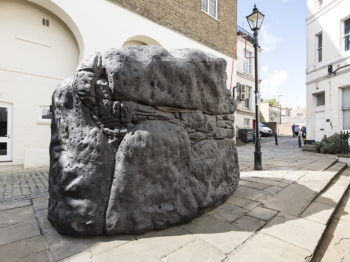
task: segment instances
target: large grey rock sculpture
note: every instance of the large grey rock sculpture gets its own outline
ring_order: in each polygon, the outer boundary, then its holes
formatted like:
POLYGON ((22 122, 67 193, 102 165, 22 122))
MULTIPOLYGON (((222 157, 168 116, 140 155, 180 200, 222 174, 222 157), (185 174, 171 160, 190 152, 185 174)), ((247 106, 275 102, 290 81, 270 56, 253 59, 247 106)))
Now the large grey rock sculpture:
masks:
POLYGON ((214 57, 197 50, 180 50, 170 53, 160 47, 148 46, 134 46, 121 49, 113 49, 107 52, 94 54, 82 61, 72 78, 65 81, 57 88, 53 95, 53 117, 51 129, 49 192, 50 196, 48 218, 60 233, 72 235, 91 235, 129 233, 140 233, 189 221, 226 200, 238 185, 239 173, 236 149, 234 142, 234 113, 236 105, 226 88, 226 62, 222 59, 214 57))

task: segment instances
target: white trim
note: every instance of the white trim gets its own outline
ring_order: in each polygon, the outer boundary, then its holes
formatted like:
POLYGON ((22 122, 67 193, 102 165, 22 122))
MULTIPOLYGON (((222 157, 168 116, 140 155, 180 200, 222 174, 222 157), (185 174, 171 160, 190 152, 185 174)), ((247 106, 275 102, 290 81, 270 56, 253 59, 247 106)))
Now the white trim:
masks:
POLYGON ((8 111, 7 118, 7 137, 0 137, 0 142, 2 143, 6 143, 7 145, 7 154, 3 156, 0 155, 0 162, 5 162, 12 161, 12 140, 13 131, 12 133, 13 127, 12 128, 13 112, 13 105, 10 103, 0 102, 0 106, 3 107, 7 108, 7 113, 8 111))
POLYGON ((201 3, 201 11, 218 21, 220 21, 219 18, 218 14, 219 8, 218 9, 219 2, 218 4, 219 0, 215 0, 215 4, 216 12, 215 10, 216 16, 211 15, 210 12, 210 8, 209 1, 211 0, 202 0, 201 3), (202 9, 202 5, 203 1, 206 1, 207 3, 207 9, 209 10, 204 10, 202 9))

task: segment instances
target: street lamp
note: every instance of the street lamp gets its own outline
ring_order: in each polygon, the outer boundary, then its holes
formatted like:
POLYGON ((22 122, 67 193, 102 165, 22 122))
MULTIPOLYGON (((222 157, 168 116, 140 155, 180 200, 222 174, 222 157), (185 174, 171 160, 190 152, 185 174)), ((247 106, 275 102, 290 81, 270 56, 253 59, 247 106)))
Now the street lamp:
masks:
POLYGON ((280 113, 279 111, 280 121, 280 125, 281 123, 281 105, 279 99, 281 96, 284 96, 282 95, 278 95, 278 101, 279 109, 280 113))
POLYGON ((251 29, 254 33, 254 48, 255 56, 254 54, 255 62, 255 109, 256 117, 255 115, 256 122, 255 126, 256 130, 255 148, 254 157, 254 169, 257 170, 262 170, 262 165, 261 150, 259 133, 259 122, 258 99, 259 90, 258 85, 258 49, 257 51, 258 45, 258 30, 260 30, 262 23, 264 19, 264 15, 260 12, 258 10, 254 4, 254 6, 253 13, 246 17, 249 25, 251 29))

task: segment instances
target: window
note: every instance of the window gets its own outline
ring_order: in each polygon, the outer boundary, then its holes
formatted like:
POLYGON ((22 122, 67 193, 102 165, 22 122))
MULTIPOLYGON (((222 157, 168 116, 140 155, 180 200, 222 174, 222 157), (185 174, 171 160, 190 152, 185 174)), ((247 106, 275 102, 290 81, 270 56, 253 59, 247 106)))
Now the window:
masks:
POLYGON ((319 106, 321 106, 325 105, 325 93, 321 93, 317 95, 316 94, 317 104, 315 105, 319 106))
POLYGON ((342 102, 343 120, 343 130, 350 130, 350 87, 346 88, 345 87, 342 91, 342 102))
POLYGON ((246 51, 244 48, 243 52, 244 50, 243 58, 244 56, 244 60, 243 71, 245 73, 252 74, 252 61, 253 55, 252 57, 252 52, 246 51))
POLYGON ((316 35, 316 45, 317 55, 316 53, 317 58, 317 62, 321 62, 322 60, 322 33, 320 33, 316 35))
POLYGON ((217 15, 218 9, 218 0, 202 0, 202 10, 211 16, 217 19, 218 17, 218 13, 217 15))
POLYGON ((250 126, 250 119, 244 118, 244 125, 246 126, 250 126))
POLYGON ((345 51, 346 51, 350 50, 350 19, 347 19, 344 23, 344 39, 345 51))
POLYGON ((41 106, 40 109, 40 116, 39 120, 42 120, 47 121, 52 119, 52 114, 50 110, 50 107, 48 106, 41 106))
POLYGON ((44 18, 42 20, 42 25, 48 27, 49 27, 49 20, 44 18))

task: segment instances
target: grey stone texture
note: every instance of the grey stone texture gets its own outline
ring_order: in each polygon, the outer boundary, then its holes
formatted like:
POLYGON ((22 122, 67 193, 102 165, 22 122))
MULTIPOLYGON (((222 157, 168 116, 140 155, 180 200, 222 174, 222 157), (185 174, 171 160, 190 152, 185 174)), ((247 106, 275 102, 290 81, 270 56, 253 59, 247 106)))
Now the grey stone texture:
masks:
POLYGON ((121 49, 113 49, 103 53, 96 53, 86 58, 81 62, 72 78, 65 81, 55 90, 52 101, 53 117, 51 128, 49 190, 49 203, 48 218, 60 233, 72 235, 132 234, 161 229, 171 225, 187 222, 225 201, 237 187, 239 178, 238 158, 234 141, 234 115, 236 104, 226 88, 226 62, 222 59, 209 55, 197 50, 183 49, 170 53, 161 47, 149 46, 132 46, 121 49))

